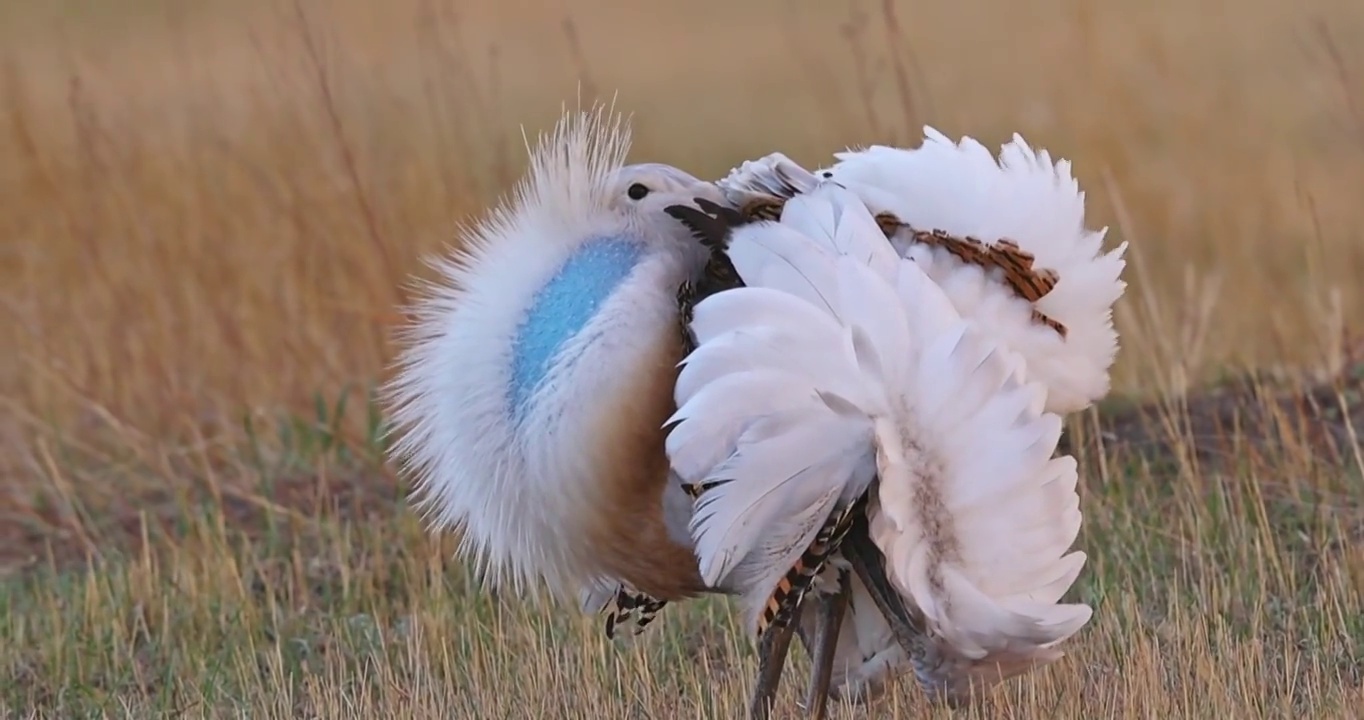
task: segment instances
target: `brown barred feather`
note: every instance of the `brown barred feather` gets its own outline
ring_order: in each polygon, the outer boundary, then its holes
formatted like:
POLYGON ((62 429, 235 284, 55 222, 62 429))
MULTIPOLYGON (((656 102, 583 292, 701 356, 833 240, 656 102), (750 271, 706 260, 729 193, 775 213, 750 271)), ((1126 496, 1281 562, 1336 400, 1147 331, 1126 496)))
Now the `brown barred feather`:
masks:
POLYGON ((835 555, 853 525, 858 513, 864 512, 868 495, 864 494, 861 498, 832 513, 818 532, 808 548, 778 583, 758 620, 758 637, 772 627, 784 627, 790 622, 816 577, 822 572, 829 559, 835 555))
POLYGON ((682 487, 685 493, 689 495, 694 501, 699 500, 703 493, 731 481, 729 480, 719 480, 714 481, 693 483, 684 483, 682 487))
POLYGON ((739 213, 749 222, 760 221, 779 221, 786 199, 773 196, 761 196, 749 200, 739 209, 739 213))
MULTIPOLYGON (((1035 256, 1021 249, 1016 242, 1003 238, 991 245, 971 237, 955 237, 941 230, 925 231, 912 229, 890 213, 881 213, 876 216, 877 224, 889 238, 901 228, 910 229, 912 242, 943 248, 965 263, 979 266, 988 271, 998 267, 1006 284, 1020 297, 1030 303, 1035 303, 1054 289, 1059 280, 1059 275, 1054 269, 1034 269, 1035 256)), ((1032 312, 1033 321, 1050 327, 1064 339, 1067 334, 1067 327, 1034 308, 1032 312)))

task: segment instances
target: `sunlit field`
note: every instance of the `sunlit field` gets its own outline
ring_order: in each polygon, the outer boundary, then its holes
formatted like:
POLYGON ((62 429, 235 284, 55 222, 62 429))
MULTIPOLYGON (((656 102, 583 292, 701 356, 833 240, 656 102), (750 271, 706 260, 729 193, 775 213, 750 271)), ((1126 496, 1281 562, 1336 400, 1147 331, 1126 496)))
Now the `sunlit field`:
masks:
MULTIPOLYGON (((1097 609, 1062 661, 959 711, 929 705, 909 678, 872 707, 834 707, 834 717, 1035 718, 1355 718, 1364 704, 1364 188, 1364 3, 1349 2, 1053 0, 664 2, 435 0, 177 3, 167 0, 0 2, 0 717, 740 718, 756 664, 751 644, 723 601, 674 606, 638 640, 614 644, 574 609, 480 592, 453 557, 454 541, 428 535, 405 503, 406 484, 384 460, 382 409, 371 400, 392 356, 391 335, 414 277, 430 277, 422 258, 441 250, 521 175, 531 140, 568 109, 603 99, 633 118, 633 159, 671 162, 707 178, 778 148, 810 167, 849 145, 918 143, 924 123, 998 147, 1014 133, 1073 161, 1097 226, 1109 225, 1109 244, 1129 240, 1128 292, 1115 313, 1123 342, 1113 398, 1072 421, 1063 442, 1082 461, 1085 525, 1078 543, 1092 557, 1073 594, 1097 609)), ((776 717, 794 716, 806 659, 798 650, 776 717)))

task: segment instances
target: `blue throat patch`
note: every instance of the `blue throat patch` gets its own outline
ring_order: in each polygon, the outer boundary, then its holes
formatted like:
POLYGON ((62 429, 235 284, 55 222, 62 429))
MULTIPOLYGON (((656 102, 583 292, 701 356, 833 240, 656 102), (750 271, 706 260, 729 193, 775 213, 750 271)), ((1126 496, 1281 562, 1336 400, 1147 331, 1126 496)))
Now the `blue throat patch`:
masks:
POLYGON ((533 393, 545 379, 556 356, 563 346, 583 329, 599 310, 602 304, 632 272, 643 256, 643 248, 636 242, 623 236, 606 236, 589 239, 573 252, 559 269, 536 294, 513 338, 511 378, 509 397, 514 417, 521 418, 533 393))

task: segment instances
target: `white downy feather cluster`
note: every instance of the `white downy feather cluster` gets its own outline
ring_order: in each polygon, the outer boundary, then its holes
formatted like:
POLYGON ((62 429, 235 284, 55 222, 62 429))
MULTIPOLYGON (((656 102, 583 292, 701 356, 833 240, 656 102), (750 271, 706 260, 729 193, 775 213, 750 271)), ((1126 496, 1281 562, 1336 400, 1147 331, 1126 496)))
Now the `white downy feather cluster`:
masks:
MULTIPOLYGON (((582 401, 598 389, 583 383, 542 398, 519 429, 506 398, 514 333, 536 292, 583 239, 619 230, 619 219, 609 210, 611 174, 621 166, 629 146, 629 127, 599 111, 568 115, 533 151, 528 176, 518 184, 514 196, 469 232, 459 253, 437 262, 442 278, 427 287, 415 307, 416 321, 407 331, 395 376, 386 389, 397 435, 393 453, 414 476, 417 498, 435 527, 459 527, 463 550, 489 585, 520 590, 542 583, 561 598, 595 602, 605 594, 606 580, 595 581, 578 522, 590 515, 594 472, 583 450, 596 442, 594 415, 549 432, 562 407, 587 407, 589 413, 605 413, 582 401)), ((613 379, 604 368, 600 384, 607 386, 613 379)))
MULTIPOLYGON (((748 287, 719 293, 698 304, 693 325, 700 347, 687 359, 675 391, 679 407, 666 449, 683 481, 722 483, 702 496, 691 526, 704 579, 738 591, 753 621, 782 573, 791 566, 837 503, 855 498, 880 477, 871 509, 873 539, 886 555, 888 576, 928 621, 928 642, 912 660, 922 683, 932 691, 956 693, 972 681, 1006 676, 1061 656, 1055 646, 1081 628, 1092 614, 1088 606, 1057 604, 1084 565, 1084 553, 1067 552, 1080 527, 1075 463, 1071 457, 1052 458, 1062 428, 1059 416, 1041 411, 1046 388, 1020 378, 1017 361, 972 319, 966 319, 918 263, 897 257, 856 195, 827 182, 789 201, 779 223, 755 223, 736 230, 729 255, 748 287)), ((842 680, 864 661, 895 667, 894 649, 885 658, 843 657, 842 680)))
POLYGON ((989 274, 941 249, 907 242, 910 232, 902 231, 892 241, 900 255, 914 259, 946 293, 959 313, 978 322, 984 331, 1024 357, 1028 377, 1047 385, 1047 409, 1064 414, 1083 409, 1108 393, 1110 370, 1117 351, 1117 335, 1112 323, 1112 306, 1124 292, 1125 242, 1107 254, 1101 251, 1106 229, 1091 231, 1084 226, 1084 196, 1064 159, 1053 163, 1048 151, 1034 151, 1019 135, 1003 147, 998 159, 980 143, 967 137, 957 144, 929 126, 922 146, 914 150, 879 146, 836 154, 838 163, 812 174, 779 153, 745 163, 718 183, 737 201, 754 192, 784 195, 807 191, 821 176, 852 190, 873 213, 890 212, 916 230, 941 230, 956 236, 971 236, 988 243, 1008 238, 1035 257, 1035 268, 1056 270, 1060 279, 1054 289, 1036 303, 1036 309, 1067 327, 1066 338, 1031 318, 1032 306, 1006 286, 996 270, 989 274))
POLYGON ((775 152, 758 159, 745 161, 716 183, 736 206, 741 206, 744 200, 756 194, 762 194, 785 198, 809 192, 819 186, 819 178, 780 152, 775 152))

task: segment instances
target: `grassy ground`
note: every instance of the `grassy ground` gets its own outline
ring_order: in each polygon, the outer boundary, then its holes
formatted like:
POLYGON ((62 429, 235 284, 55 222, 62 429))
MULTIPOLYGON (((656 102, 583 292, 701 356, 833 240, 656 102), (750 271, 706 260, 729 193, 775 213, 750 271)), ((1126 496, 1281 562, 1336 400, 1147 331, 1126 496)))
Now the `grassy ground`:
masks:
POLYGON ((183 5, 155 0, 37 5, 0 1, 0 384, 0 679, 0 713, 20 717, 736 717, 751 678, 753 655, 723 603, 677 608, 629 648, 608 646, 592 619, 474 592, 443 538, 428 538, 402 503, 403 485, 385 465, 369 389, 383 377, 404 280, 521 171, 521 132, 546 129, 564 103, 619 92, 617 107, 635 114, 635 157, 675 162, 706 176, 777 147, 812 165, 849 143, 917 141, 922 122, 998 144, 1014 131, 1075 161, 1098 223, 1132 243, 1129 294, 1116 313, 1125 346, 1114 400, 1073 422, 1066 441, 1085 467, 1083 546, 1093 557, 1076 593, 1097 611, 1065 660, 964 712, 929 709, 906 683, 872 713, 921 710, 935 717, 1353 717, 1364 698, 1364 450, 1364 349, 1349 331, 1364 319, 1364 207, 1357 203, 1364 173, 1364 6, 1339 0, 1306 3, 1071 0, 935 4, 868 0, 823 8, 786 1, 609 4, 421 0, 183 5))

